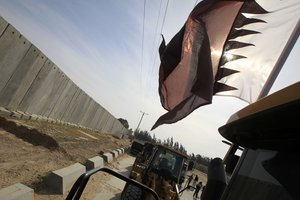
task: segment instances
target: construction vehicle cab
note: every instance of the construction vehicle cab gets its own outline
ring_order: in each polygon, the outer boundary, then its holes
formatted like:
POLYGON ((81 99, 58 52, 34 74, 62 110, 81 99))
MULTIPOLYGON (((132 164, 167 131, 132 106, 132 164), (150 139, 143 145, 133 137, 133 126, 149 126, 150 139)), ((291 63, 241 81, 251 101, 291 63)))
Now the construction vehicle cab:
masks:
MULTIPOLYGON (((160 199, 179 199, 179 185, 184 179, 185 172, 187 168, 186 159, 187 161, 187 156, 183 154, 165 146, 161 145, 154 145, 151 154, 145 159, 141 159, 146 157, 141 152, 141 155, 137 157, 132 169, 130 176, 134 180, 147 186, 155 191, 158 195, 160 199)), ((149 199, 151 194, 139 188, 127 183, 124 188, 122 195, 122 199, 149 199)))
POLYGON ((133 140, 131 146, 130 150, 130 154, 135 155, 133 156, 137 156, 141 151, 142 153, 144 146, 145 142, 144 141, 136 140, 137 139, 133 140))
POLYGON ((235 150, 239 147, 244 147, 243 152, 237 163, 220 200, 237 200, 241 199, 246 200, 281 200, 300 199, 300 192, 299 188, 300 172, 299 148, 300 142, 300 81, 284 89, 266 97, 250 105, 231 116, 227 124, 219 128, 219 133, 233 144, 224 159, 225 165, 232 165, 235 150))

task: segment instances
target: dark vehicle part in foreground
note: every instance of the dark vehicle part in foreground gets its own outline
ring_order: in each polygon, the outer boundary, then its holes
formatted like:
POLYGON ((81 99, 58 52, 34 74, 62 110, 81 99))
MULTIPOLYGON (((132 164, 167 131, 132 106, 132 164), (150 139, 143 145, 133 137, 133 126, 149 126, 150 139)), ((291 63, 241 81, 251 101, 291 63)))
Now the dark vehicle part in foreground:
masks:
MULTIPOLYGON (((224 159, 225 166, 229 165, 226 171, 232 176, 224 190, 220 190, 220 198, 215 199, 228 200, 251 200, 285 200, 300 199, 300 192, 299 188, 300 172, 299 148, 300 142, 300 82, 297 83, 264 98, 248 106, 231 116, 227 124, 219 128, 221 135, 233 143, 224 159), (244 148, 236 166, 232 168, 238 157, 235 153, 240 146, 244 148)), ((203 195, 203 200, 210 200, 209 193, 207 186, 203 195)))
POLYGON ((152 196, 155 200, 159 200, 159 199, 156 193, 150 188, 140 183, 135 181, 116 172, 110 169, 106 168, 95 168, 81 175, 74 184, 69 193, 66 199, 67 200, 79 200, 89 180, 92 175, 98 172, 105 172, 114 176, 134 186, 135 187, 147 192, 152 195, 152 196))
POLYGON ((188 165, 186 164, 187 156, 162 145, 155 145, 146 142, 141 153, 138 154, 132 168, 129 178, 122 175, 108 168, 95 168, 81 175, 74 184, 66 199, 69 200, 79 200, 85 188, 87 183, 92 175, 98 172, 103 172, 108 173, 126 182, 126 184, 122 192, 121 197, 122 200, 152 199, 160 200, 158 199, 179 200, 179 184, 183 182, 183 178, 188 165))

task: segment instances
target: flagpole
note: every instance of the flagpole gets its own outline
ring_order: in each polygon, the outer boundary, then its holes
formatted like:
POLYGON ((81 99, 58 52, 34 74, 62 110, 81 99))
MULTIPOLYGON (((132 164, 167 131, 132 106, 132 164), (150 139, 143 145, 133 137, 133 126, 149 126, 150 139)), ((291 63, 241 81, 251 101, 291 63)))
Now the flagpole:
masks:
POLYGON ((294 29, 287 43, 284 48, 275 65, 270 75, 260 93, 257 99, 258 100, 268 95, 269 92, 276 79, 286 60, 294 46, 299 36, 300 32, 300 20, 298 20, 297 24, 294 29))

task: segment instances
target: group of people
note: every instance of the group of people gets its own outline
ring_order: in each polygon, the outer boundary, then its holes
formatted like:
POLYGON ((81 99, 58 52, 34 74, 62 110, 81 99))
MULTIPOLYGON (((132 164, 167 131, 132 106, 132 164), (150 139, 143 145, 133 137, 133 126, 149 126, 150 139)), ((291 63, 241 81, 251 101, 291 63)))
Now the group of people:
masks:
POLYGON ((202 187, 202 192, 201 197, 205 188, 205 184, 204 186, 200 180, 199 182, 199 178, 197 174, 194 179, 193 176, 194 175, 191 175, 188 180, 188 185, 190 185, 190 184, 193 180, 192 187, 196 189, 195 190, 193 196, 194 198, 198 198, 199 191, 201 190, 202 187))

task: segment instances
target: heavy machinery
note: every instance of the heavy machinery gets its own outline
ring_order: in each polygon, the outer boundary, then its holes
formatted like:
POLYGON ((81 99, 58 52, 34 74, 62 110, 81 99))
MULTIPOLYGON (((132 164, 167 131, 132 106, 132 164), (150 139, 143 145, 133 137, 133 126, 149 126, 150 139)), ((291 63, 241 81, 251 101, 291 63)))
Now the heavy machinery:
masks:
MULTIPOLYGON (((133 165, 130 177, 134 180, 147 186, 156 192, 160 199, 164 199, 173 200, 179 199, 179 185, 183 182, 186 169, 187 169, 186 160, 187 162, 187 156, 183 154, 165 146, 161 145, 154 145, 150 143, 145 143, 143 152, 138 155, 133 165)), ((152 195, 148 192, 127 182, 121 195, 121 199, 125 200, 134 199, 152 199, 152 195)))
MULTIPOLYGON (((236 113, 232 115, 227 124, 219 128, 221 135, 232 143, 231 147, 223 160, 225 165, 230 167, 226 168, 227 173, 231 174, 230 179, 226 186, 222 180, 220 170, 210 176, 208 172, 208 181, 203 196, 202 200, 241 200, 285 200, 300 199, 300 191, 298 185, 300 178, 300 163, 299 159, 300 133, 300 82, 297 83, 264 98, 248 106, 236 113), (239 147, 243 147, 244 149, 239 159, 235 152, 239 147), (235 164, 238 161, 236 166, 232 168, 235 164), (214 174, 219 173, 219 175, 214 174)), ((219 160, 216 166, 221 166, 219 160)))
MULTIPOLYGON (((236 113, 232 115, 227 124, 219 128, 221 135, 233 144, 224 159, 213 159, 208 169, 208 181, 202 195, 202 200, 287 200, 300 199, 300 193, 298 182, 300 179, 300 163, 299 159, 300 133, 300 82, 299 82, 264 98, 248 106, 236 113), (240 146, 244 149, 239 159, 235 152, 240 146), (225 169, 230 178, 225 181, 225 169)), ((105 168, 92 170, 81 176, 74 185, 67 199, 79 198, 85 186, 88 179, 92 174, 102 170, 111 174, 127 182, 121 196, 122 200, 133 199, 179 199, 179 186, 185 173, 187 156, 162 145, 154 145, 150 143, 145 143, 142 152, 138 154, 130 174, 130 178, 124 176, 105 168)))
POLYGON ((141 152, 143 151, 145 142, 143 141, 134 139, 132 142, 130 149, 130 154, 134 156, 136 156, 141 152))
POLYGON ((154 199, 158 200, 162 199, 171 200, 179 200, 179 186, 184 180, 186 170, 188 166, 186 162, 187 160, 187 156, 177 151, 162 145, 156 145, 146 142, 145 141, 142 151, 137 156, 131 170, 129 177, 127 177, 107 168, 95 168, 81 175, 74 184, 66 199, 69 200, 75 199, 76 200, 80 198, 90 177, 94 174, 101 171, 112 175, 126 182, 126 184, 122 192, 121 197, 122 200, 154 199))

